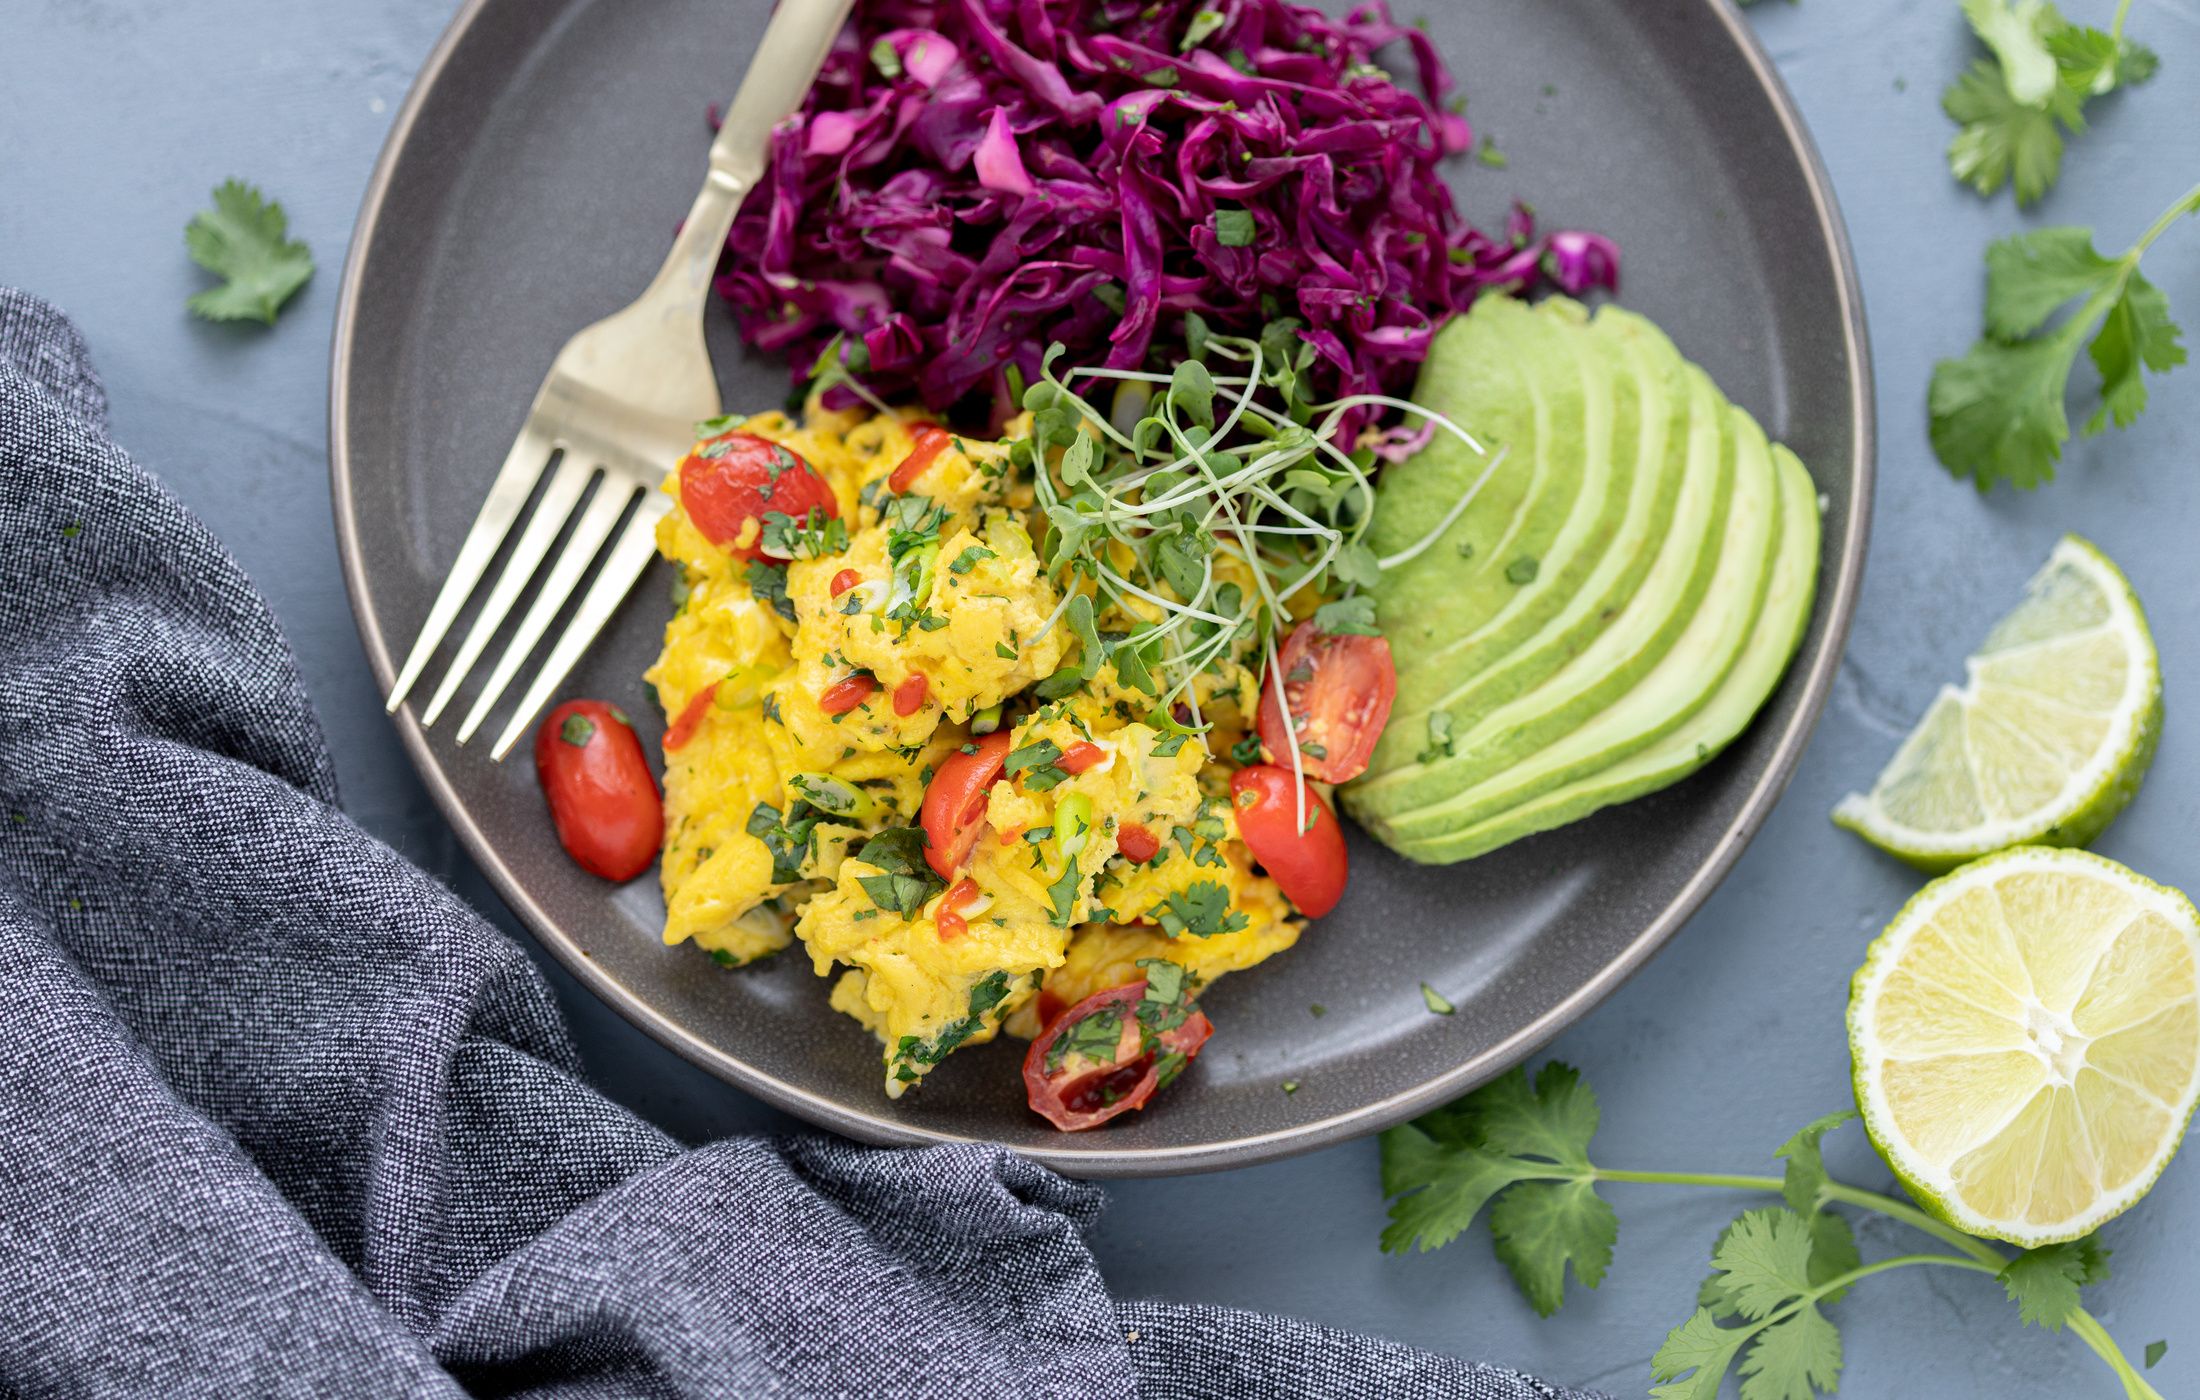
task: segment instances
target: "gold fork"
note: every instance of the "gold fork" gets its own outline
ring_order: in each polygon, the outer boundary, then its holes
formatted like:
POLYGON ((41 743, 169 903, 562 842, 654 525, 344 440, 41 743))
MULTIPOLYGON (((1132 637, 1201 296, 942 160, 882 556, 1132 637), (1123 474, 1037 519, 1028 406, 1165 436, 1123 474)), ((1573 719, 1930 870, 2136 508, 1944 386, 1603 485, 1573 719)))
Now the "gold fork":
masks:
POLYGON ((690 443, 697 423, 721 413, 721 399, 702 333, 702 318, 715 266, 740 203, 764 174, 772 130, 797 109, 820 70, 855 0, 780 0, 710 151, 710 172, 656 277, 633 304, 574 335, 557 355, 387 699, 390 712, 404 702, 539 485, 541 498, 419 722, 434 725, 547 557, 570 518, 573 528, 456 734, 461 745, 473 736, 601 553, 601 568, 493 747, 492 759, 504 758, 601 629, 651 559, 656 525, 671 504, 656 488, 690 443))

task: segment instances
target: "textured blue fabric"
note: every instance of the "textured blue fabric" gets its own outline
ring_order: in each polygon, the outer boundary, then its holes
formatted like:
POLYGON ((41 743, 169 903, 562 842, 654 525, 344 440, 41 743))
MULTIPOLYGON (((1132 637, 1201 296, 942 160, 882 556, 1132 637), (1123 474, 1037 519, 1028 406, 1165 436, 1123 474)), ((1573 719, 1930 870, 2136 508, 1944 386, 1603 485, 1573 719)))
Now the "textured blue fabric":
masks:
POLYGON ((76 332, 44 303, 0 289, 0 1393, 27 1395, 1033 1396, 1398 1396, 1517 1400, 1561 1394, 1518 1375, 1300 1323, 1218 1309, 1111 1301, 1081 1238, 1103 1196, 993 1146, 886 1152, 824 1138, 729 1141, 690 1151, 585 1086, 545 985, 522 952, 438 885, 344 818, 321 734, 273 617, 221 545, 103 435, 104 397, 76 332))

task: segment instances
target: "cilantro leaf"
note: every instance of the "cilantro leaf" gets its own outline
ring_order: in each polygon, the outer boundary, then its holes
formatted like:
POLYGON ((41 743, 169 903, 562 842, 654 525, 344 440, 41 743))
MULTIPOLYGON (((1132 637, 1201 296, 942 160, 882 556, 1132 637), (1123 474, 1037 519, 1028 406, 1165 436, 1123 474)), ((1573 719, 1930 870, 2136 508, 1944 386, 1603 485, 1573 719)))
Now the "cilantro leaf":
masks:
POLYGON ((1821 1141, 1827 1133, 1860 1116, 1855 1110, 1843 1110, 1820 1117, 1801 1129, 1774 1153, 1786 1163, 1783 1193, 1789 1208, 1806 1216, 1818 1208, 1829 1179, 1823 1163, 1821 1141))
POLYGON ((1248 926, 1247 915, 1232 912, 1229 890, 1216 881, 1198 881, 1170 894, 1153 912, 1164 932, 1172 938, 1188 934, 1197 937, 1208 937, 1239 931, 1248 926))
POLYGON ((267 200, 256 187, 232 178, 212 191, 213 208, 198 212, 184 230, 187 251, 195 263, 224 279, 222 284, 194 294, 186 300, 187 309, 210 321, 256 320, 272 325, 284 303, 314 274, 314 262, 305 243, 288 238, 287 217, 280 203, 267 200))
POLYGON ((1946 150, 1951 173, 1985 197, 2013 182, 2019 205, 2027 205, 2038 200, 2059 177, 2064 141, 2053 117, 2045 110, 2020 102, 2009 93, 1998 65, 1979 59, 1942 94, 1942 109, 1960 128, 1946 150))
POLYGON ((1947 150, 1951 172, 1985 196, 2012 182, 2020 206, 2037 201, 2059 178, 2065 130, 2074 133, 2085 130, 2084 105, 2088 100, 2151 77, 2157 62, 2152 51, 2112 33, 2068 22, 2048 0, 1964 0, 1963 11, 1972 29, 1993 56, 1975 61, 1942 95, 1943 109, 1961 128, 1947 150))
POLYGON ((1331 635, 1354 635, 1381 636, 1376 620, 1375 602, 1371 596, 1360 594, 1352 597, 1324 604, 1315 611, 1312 620, 1317 629, 1331 635))
POLYGON ((1955 476, 1971 478, 1982 492, 2001 479, 2027 489, 2051 479, 2070 431, 2063 401, 2078 346, 2075 338, 2061 336, 2011 345, 1982 339, 1963 358, 1938 362, 1929 388, 1930 436, 1937 457, 1955 476))
POLYGON ((1095 1065, 1111 1065, 1117 1063, 1124 1013, 1120 1007, 1106 1006, 1081 1018, 1066 1028, 1051 1044, 1045 1057, 1045 1069, 1050 1074, 1057 1072, 1068 1057, 1075 1055, 1095 1065))
POLYGON ((794 803, 784 820, 779 809, 761 801, 752 811, 744 829, 764 844, 772 859, 771 883, 788 884, 802 879, 802 867, 814 848, 815 829, 818 818, 814 813, 804 816, 798 814, 806 810, 807 803, 794 803))
POLYGON ((1381 567, 1372 549, 1358 542, 1348 542, 1341 547, 1330 567, 1331 573, 1342 584, 1372 589, 1380 583, 1382 575, 1381 567))
POLYGON ((1758 1332, 1739 1368, 1742 1400, 1811 1400, 1819 1391, 1830 1393, 1835 1389, 1843 1363, 1839 1329, 1812 1304, 1807 1304, 1795 1314, 1758 1332))
POLYGON ((1596 1193, 1593 1178, 1562 1182, 1523 1182, 1504 1192, 1491 1209, 1490 1224, 1496 1252, 1539 1315, 1550 1316, 1563 1303, 1566 1270, 1570 1262, 1578 1281, 1585 1287, 1597 1288, 1609 1264, 1619 1225, 1613 1208, 1596 1193))
POLYGON ((2176 200, 2119 258, 2102 257, 2083 228, 2052 228, 2000 241, 1988 252, 1987 334, 1965 356, 1936 364, 1929 394, 1931 440, 1942 465, 1985 490, 2001 479, 2028 488, 2050 479, 2071 431, 2064 402, 2079 346, 2091 335, 2090 356, 2102 377, 2101 403, 2084 427, 2088 435, 2131 423, 2147 404, 2146 372, 2162 373, 2184 362, 2186 353, 2162 292, 2138 272, 2146 248, 2181 216, 2200 211, 2200 187, 2176 200), (2084 297, 2060 323, 2041 331, 2060 305, 2084 297))
POLYGON ((1571 1067, 1549 1062, 1533 1081, 1520 1067, 1447 1107, 1385 1132, 1381 1144, 1383 1190, 1393 1199, 1381 1244, 1386 1251, 1435 1248, 1458 1236, 1488 1204, 1496 1250, 1533 1306, 1546 1316, 1561 1304, 1568 1265, 1584 1287, 1600 1283, 1617 1236, 1617 1216, 1594 1189, 1596 1174, 1587 1153, 1600 1116, 1594 1094, 1571 1067))
POLYGON ((2030 1249, 2010 1259, 1997 1275, 2010 1299, 2019 1305, 2022 1322, 2059 1332, 2080 1305, 2080 1289, 2108 1278, 2108 1251, 2100 1247, 2093 1235, 2081 1239, 2030 1249))
POLYGON ((973 985, 967 997, 966 1014, 949 1023, 928 1040, 906 1035, 895 1046, 892 1061, 899 1068, 897 1076, 905 1083, 913 1081, 918 1075, 910 1066, 933 1066, 984 1028, 991 1013, 1005 1001, 1011 990, 1010 975, 1004 970, 995 969, 973 985))
POLYGON ((1589 1167, 1588 1146, 1600 1123, 1600 1108, 1595 1095, 1572 1066, 1554 1062, 1546 1065, 1531 1086, 1524 1071, 1502 1076, 1471 1097, 1477 1136, 1487 1146, 1514 1157, 1539 1157, 1583 1170, 1589 1167))
POLYGON ((2034 334, 2061 307, 2075 297, 2089 295, 2111 281, 2119 268, 2116 260, 2103 257, 2094 249, 2090 230, 2076 227, 2054 227, 1996 240, 1986 251, 1988 290, 1985 325, 1988 334, 1999 341, 2015 341, 2034 334))
POLYGON ((1736 1310, 1749 1321, 1761 1320, 1812 1287, 1809 1272, 1811 1241, 1809 1222, 1801 1214, 1780 1208, 1764 1208, 1743 1213, 1716 1248, 1713 1263, 1736 1310))
POLYGON ((1710 1312, 1699 1308, 1688 1320, 1670 1332, 1651 1360, 1653 1378, 1664 1383, 1651 1389, 1651 1400, 1716 1400, 1727 1371, 1748 1335, 1743 1329, 1721 1328, 1710 1312))
MULTIPOLYGON (((1714 1249, 1713 1275, 1700 1292, 1698 1309, 1670 1334, 1652 1363, 1655 1379, 1671 1382, 1693 1369, 1687 1380, 1652 1390, 1653 1397, 1716 1397, 1726 1368, 1740 1355, 1743 1400, 1806 1400, 1836 1385, 1842 1363, 1839 1330, 1817 1310, 1823 1284, 1853 1267, 1853 1238, 1838 1217, 1770 1208, 1746 1211, 1724 1230, 1714 1249), (1821 1253, 1819 1221, 1835 1221, 1834 1248, 1821 1253), (1742 1325, 1722 1328, 1720 1318, 1739 1315, 1742 1325), (1848 1251, 1846 1260, 1835 1258, 1844 1244, 1848 1251)), ((1806 1162, 1801 1181, 1814 1201, 1824 1180, 1814 1161, 1819 1137, 1851 1115, 1841 1114, 1815 1121, 1781 1149, 1793 1168, 1799 1158, 1806 1162)))
POLYGON ((919 828, 888 828, 871 837, 858 851, 855 858, 884 872, 876 876, 857 876, 857 884, 879 910, 897 912, 903 919, 914 919, 924 904, 946 886, 924 858, 926 839, 919 828))
POLYGON ((2098 435, 2112 421, 2119 430, 2130 425, 2147 406, 2148 392, 2140 368, 2161 373, 2186 362, 2187 354, 2180 342, 2181 328, 2170 319, 2167 298, 2157 287, 2135 271, 2130 276, 2122 296, 2112 303, 2087 352, 2102 378, 2101 403, 2082 429, 2087 436, 2098 435))
POLYGON ((2147 1369, 2152 1369, 2166 1354, 2168 1347, 2166 1340, 2155 1340, 2147 1344, 2144 1350, 2144 1363, 2147 1369))
POLYGON ((787 589, 787 569, 783 566, 775 566, 759 560, 748 563, 745 580, 757 600, 764 603, 789 623, 798 621, 796 609, 787 589))

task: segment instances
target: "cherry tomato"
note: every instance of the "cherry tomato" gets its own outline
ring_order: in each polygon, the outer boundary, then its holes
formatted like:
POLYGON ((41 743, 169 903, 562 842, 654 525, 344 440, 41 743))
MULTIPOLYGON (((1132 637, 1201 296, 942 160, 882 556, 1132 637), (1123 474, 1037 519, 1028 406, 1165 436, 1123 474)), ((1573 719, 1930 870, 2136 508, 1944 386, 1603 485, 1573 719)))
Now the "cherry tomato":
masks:
POLYGON ((1348 878, 1348 858, 1340 824, 1318 794, 1305 785, 1306 810, 1312 824, 1302 832, 1299 828, 1292 772, 1277 765, 1254 765, 1239 769, 1230 781, 1237 826, 1253 858, 1262 865, 1293 904, 1307 917, 1319 917, 1331 911, 1340 900, 1348 878))
POLYGON ((1150 831, 1141 825, 1123 825, 1117 833, 1118 850, 1127 858, 1136 864, 1143 864, 1151 860, 1160 848, 1159 839, 1150 831))
POLYGON ((553 710, 539 729, 535 745, 536 767, 562 846, 579 866, 602 878, 623 883, 647 869, 657 854, 664 833, 661 798, 640 741, 621 710, 600 700, 569 701, 553 710))
POLYGON ((680 463, 680 497, 689 517, 704 536, 737 558, 753 560, 761 557, 760 542, 763 516, 774 511, 804 521, 814 508, 830 519, 839 515, 838 503, 830 487, 803 458, 786 448, 746 433, 732 432, 703 442, 680 463))
POLYGON ((1164 1055, 1171 1051, 1183 1057, 1165 1066, 1172 1075, 1197 1054, 1214 1029, 1202 1012, 1191 1008, 1180 1024, 1159 1032, 1148 1049, 1138 1013, 1148 985, 1144 980, 1098 992, 1056 1017, 1030 1046, 1023 1070, 1029 1106, 1065 1132, 1088 1129, 1144 1105, 1162 1085, 1164 1055), (1055 1058, 1051 1053, 1058 1039, 1098 1015, 1115 1019, 1118 1031, 1109 1058, 1099 1058, 1080 1049, 1055 1058))
POLYGON ((928 694, 928 678, 922 671, 914 671, 896 687, 893 693, 893 709, 898 716, 906 717, 914 714, 923 708, 928 694))
POLYGON ((830 584, 830 597, 838 598, 862 582, 862 576, 857 570, 850 568, 836 572, 830 584))
POLYGON ((934 425, 926 424, 917 427, 913 433, 913 446, 908 456, 893 469, 888 479, 888 489, 895 494, 905 493, 951 442, 951 436, 944 430, 934 425))
POLYGON ((927 788, 921 810, 921 824, 928 840, 925 856, 932 869, 946 879, 953 879, 971 854, 985 819, 987 796, 993 784, 1000 779, 1011 742, 1011 731, 1004 729, 974 741, 974 752, 953 752, 941 762, 927 788))
POLYGON ((935 922, 939 939, 949 940, 967 933, 968 924, 961 911, 979 898, 981 891, 973 880, 965 878, 948 890, 936 911, 935 922))
POLYGON ((1307 622, 1298 625, 1283 644, 1277 664, 1266 677, 1258 723, 1259 738, 1273 761, 1289 768, 1290 741, 1284 729, 1284 704, 1288 703, 1304 773, 1316 781, 1341 784, 1363 773, 1390 714, 1398 683, 1388 642, 1380 637, 1327 634, 1307 622))
POLYGON ((1105 751, 1096 744, 1088 741, 1081 741, 1073 744, 1058 757, 1053 765, 1065 773, 1073 776, 1091 768, 1105 756, 1105 751))
POLYGON ((827 715, 843 714, 853 710, 865 703, 878 688, 877 680, 867 673, 858 672, 828 686, 819 697, 819 708, 827 715))
POLYGON ((662 744, 667 753, 680 749, 691 739, 710 709, 716 693, 717 683, 713 682, 696 693, 666 730, 662 744))

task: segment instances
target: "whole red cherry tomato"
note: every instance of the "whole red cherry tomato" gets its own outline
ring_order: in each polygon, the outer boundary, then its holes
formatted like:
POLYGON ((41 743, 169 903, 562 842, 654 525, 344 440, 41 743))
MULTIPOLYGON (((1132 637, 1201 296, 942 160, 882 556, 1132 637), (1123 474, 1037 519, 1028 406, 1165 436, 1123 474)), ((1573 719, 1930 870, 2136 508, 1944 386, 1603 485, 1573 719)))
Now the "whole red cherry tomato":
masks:
POLYGON ((1300 830, 1292 772, 1277 765, 1254 765, 1239 769, 1231 778, 1233 808, 1240 833, 1254 859, 1263 867, 1300 912, 1311 918, 1325 915, 1340 901, 1348 878, 1348 857, 1340 824, 1318 794, 1306 785, 1304 795, 1310 825, 1300 830))
POLYGON ((680 463, 680 501, 702 535, 738 559, 759 559, 763 517, 776 511, 798 521, 807 521, 813 508, 828 518, 838 517, 839 505, 830 487, 803 458, 789 449, 750 434, 732 432, 701 442, 680 463))
POLYGON ((534 749, 537 770, 562 846, 578 865, 603 879, 624 882, 646 870, 658 852, 663 832, 662 802, 639 739, 621 709, 604 702, 578 699, 555 708, 540 727, 534 749))
POLYGON ((988 794, 993 784, 1000 779, 1011 742, 1011 732, 1004 728, 974 741, 971 752, 953 752, 941 762, 925 791, 920 820, 929 842, 925 853, 928 864, 944 879, 954 879, 974 847, 985 820, 988 794))
POLYGON ((1325 633, 1304 621, 1290 633, 1265 681, 1258 723, 1259 737, 1273 762, 1289 768, 1290 739, 1285 735, 1284 706, 1288 704, 1304 773, 1316 781, 1339 784, 1363 774, 1389 716, 1397 689, 1397 674, 1388 643, 1382 637, 1325 633))
POLYGON ((1140 1108, 1197 1054, 1214 1029, 1201 1011, 1178 1005, 1152 1025, 1140 1019, 1148 983, 1144 980, 1094 993, 1054 1019, 1028 1049, 1023 1071, 1029 1106, 1065 1132, 1092 1128, 1126 1112, 1140 1108), (1071 1037, 1058 1054, 1055 1047, 1066 1036, 1071 1037), (1079 1026, 1096 1022, 1097 1029, 1078 1030, 1079 1026))

